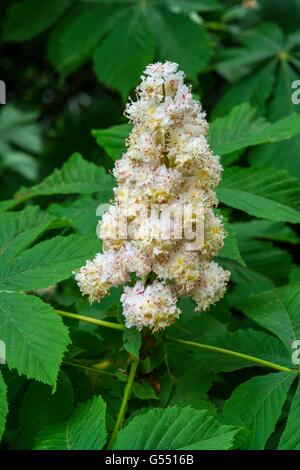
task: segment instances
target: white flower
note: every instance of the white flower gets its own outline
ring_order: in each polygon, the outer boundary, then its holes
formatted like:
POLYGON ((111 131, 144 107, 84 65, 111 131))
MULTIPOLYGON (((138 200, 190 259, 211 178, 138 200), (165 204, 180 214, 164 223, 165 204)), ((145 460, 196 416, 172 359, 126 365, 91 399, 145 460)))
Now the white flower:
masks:
POLYGON ((205 213, 204 234, 204 244, 201 248, 201 255, 205 255, 205 256, 210 258, 216 255, 224 245, 224 239, 226 235, 222 219, 220 216, 215 215, 212 209, 210 209, 205 213))
POLYGON ((122 284, 128 281, 129 277, 129 273, 125 270, 117 251, 109 250, 104 253, 105 254, 98 253, 93 261, 87 261, 86 265, 81 268, 80 270, 75 273, 75 278, 83 295, 87 295, 90 302, 99 301, 106 295, 107 295, 110 287, 122 284))
POLYGON ((145 288, 144 284, 139 280, 134 287, 125 287, 121 299, 124 314, 127 328, 135 327, 140 330, 145 327, 149 328, 153 331, 158 331, 173 323, 179 316, 180 310, 176 307, 177 299, 169 288, 156 280, 150 285, 145 288))
POLYGON ((188 294, 195 286, 199 278, 201 270, 201 265, 198 253, 195 251, 187 251, 182 244, 176 251, 172 251, 167 259, 155 263, 153 270, 158 276, 160 279, 173 281, 176 289, 182 294, 188 294))
POLYGON ((176 303, 180 295, 191 295, 197 301, 197 310, 204 310, 224 295, 229 273, 211 261, 222 247, 226 235, 221 217, 214 214, 213 209, 218 204, 215 189, 221 178, 222 170, 219 157, 213 154, 207 141, 208 125, 200 103, 193 99, 190 87, 184 84, 184 73, 178 70, 178 65, 172 62, 158 63, 147 66, 137 89, 137 100, 128 102, 125 112, 133 128, 126 142, 127 149, 121 159, 116 162, 113 173, 118 185, 114 190, 114 199, 99 224, 98 232, 103 241, 103 254, 98 254, 94 261, 88 261, 75 276, 82 293, 88 296, 90 301, 99 301, 108 291, 111 286, 128 283, 132 272, 146 280, 138 281, 134 287, 126 287, 122 296, 123 312, 128 327, 134 326, 140 329, 147 327, 155 331, 172 323, 180 315, 176 303), (148 274, 150 279, 156 279, 150 284, 146 283, 148 274))
POLYGON ((225 292, 228 280, 230 276, 230 272, 221 268, 216 262, 211 262, 203 266, 203 267, 198 284, 195 289, 191 294, 193 298, 197 304, 196 310, 203 311, 208 309, 212 305, 222 298, 225 292))
POLYGON ((137 245, 132 242, 125 242, 123 246, 120 251, 120 255, 122 259, 122 262, 126 269, 130 273, 135 273, 140 276, 145 276, 151 272, 152 260, 144 250, 139 249, 137 245))

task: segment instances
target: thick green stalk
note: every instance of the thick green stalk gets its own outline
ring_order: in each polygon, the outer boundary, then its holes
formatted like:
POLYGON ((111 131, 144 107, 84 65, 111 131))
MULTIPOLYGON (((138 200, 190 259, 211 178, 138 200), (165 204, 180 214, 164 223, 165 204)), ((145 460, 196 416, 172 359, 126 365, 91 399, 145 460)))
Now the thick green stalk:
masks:
POLYGON ((71 318, 77 320, 82 321, 104 327, 123 331, 125 329, 123 325, 116 323, 110 322, 89 317, 60 310, 55 309, 54 312, 59 315, 65 317, 71 318))
POLYGON ((294 370, 262 359, 257 357, 241 353, 227 349, 200 343, 181 339, 167 336, 166 339, 176 343, 200 349, 227 355, 240 358, 257 364, 263 366, 271 368, 280 371, 292 371, 294 370))
POLYGON ((124 389, 124 393, 121 405, 115 425, 114 429, 108 444, 108 449, 112 448, 118 432, 120 429, 123 423, 126 410, 128 401, 130 397, 134 381, 135 375, 140 361, 134 360, 131 364, 129 373, 128 380, 124 389))
MULTIPOLYGON (((166 339, 184 345, 200 349, 223 354, 235 357, 249 361, 265 367, 268 367, 280 371, 295 371, 293 369, 273 363, 269 361, 264 360, 257 357, 245 354, 227 349, 196 342, 181 339, 167 336, 166 339)), ((89 317, 59 310, 54 310, 58 315, 71 318, 104 327, 118 330, 122 332, 125 328, 123 325, 111 322, 96 319, 89 317)))

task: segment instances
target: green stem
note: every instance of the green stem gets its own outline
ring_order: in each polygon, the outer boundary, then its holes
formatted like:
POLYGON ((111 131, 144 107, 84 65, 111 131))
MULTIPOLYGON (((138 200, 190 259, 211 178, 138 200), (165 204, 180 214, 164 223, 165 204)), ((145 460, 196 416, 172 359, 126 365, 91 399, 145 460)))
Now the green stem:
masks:
POLYGON ((89 317, 60 310, 55 309, 54 312, 59 315, 65 317, 71 318, 73 319, 82 321, 104 327, 123 331, 125 329, 123 325, 116 323, 110 322, 89 317))
POLYGON ((139 361, 134 360, 131 364, 129 373, 128 380, 124 389, 124 393, 121 405, 115 425, 114 429, 108 444, 108 449, 112 449, 115 440, 118 432, 120 429, 123 423, 126 410, 128 401, 130 397, 132 389, 137 368, 138 369, 139 361))
POLYGON ((111 372, 103 371, 105 370, 98 369, 94 367, 88 366, 75 362, 67 361, 63 361, 63 364, 66 365, 79 368, 90 372, 95 372, 101 374, 112 376, 116 375, 115 374, 111 372))
POLYGON ((294 370, 259 358, 227 349, 222 348, 200 343, 195 342, 167 336, 166 339, 176 343, 197 348, 200 349, 218 353, 220 353, 246 360, 254 363, 280 371, 292 371, 294 370))
POLYGON ((204 21, 203 24, 205 28, 215 31, 221 31, 227 33, 231 33, 233 32, 231 28, 229 28, 226 24, 214 21, 204 21))

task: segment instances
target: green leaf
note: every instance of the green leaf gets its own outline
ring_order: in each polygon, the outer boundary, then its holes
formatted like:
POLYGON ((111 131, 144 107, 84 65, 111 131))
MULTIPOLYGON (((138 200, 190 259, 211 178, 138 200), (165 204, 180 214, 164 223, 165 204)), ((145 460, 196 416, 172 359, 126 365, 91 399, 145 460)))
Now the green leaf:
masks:
POLYGON ((96 233, 96 229, 99 218, 97 215, 97 209, 99 205, 99 201, 89 196, 83 196, 73 201, 65 204, 61 203, 54 203, 49 205, 48 212, 57 217, 62 221, 69 222, 78 234, 92 236, 90 237, 95 237, 96 233))
POLYGON ((292 260, 289 253, 275 246, 268 242, 252 240, 240 241, 240 247, 242 255, 248 269, 260 274, 265 277, 270 278, 275 285, 282 285, 288 282, 292 267, 292 260))
POLYGON ((72 271, 80 267, 88 259, 93 257, 99 249, 99 242, 96 238, 92 239, 75 235, 65 236, 67 237, 58 236, 40 243, 32 248, 28 249, 15 259, 11 259, 0 268, 0 289, 19 290, 34 290, 47 287, 71 276, 72 271))
POLYGON ((237 235, 239 239, 243 240, 247 240, 253 238, 260 238, 275 241, 296 244, 300 243, 300 239, 295 231, 285 224, 278 222, 273 222, 265 220, 252 220, 248 222, 237 222, 232 224, 233 228, 237 235))
POLYGON ((33 155, 41 153, 43 147, 42 142, 42 136, 41 125, 37 123, 37 112, 25 112, 20 110, 11 104, 8 104, 1 109, 0 118, 0 154, 1 164, 4 169, 16 172, 28 179, 32 181, 37 180, 39 164, 37 159, 33 155))
POLYGON ((93 55, 94 61, 94 69, 98 79, 110 88, 117 90, 122 94, 123 99, 126 99, 128 94, 138 82, 140 75, 147 64, 153 60, 155 48, 155 43, 153 35, 147 25, 143 9, 138 7, 128 9, 126 13, 116 22, 113 29, 105 38, 96 49, 93 55), (117 55, 114 51, 118 51, 117 55))
MULTIPOLYGON (((300 170, 299 161, 297 157, 300 151, 300 135, 299 133, 287 142, 278 143, 270 145, 262 145, 253 149, 248 157, 248 161, 253 165, 260 168, 264 167, 281 168, 285 169, 291 174, 300 178, 300 170)), ((272 121, 277 120, 296 112, 300 113, 299 105, 292 103, 292 94, 294 91, 291 87, 293 81, 299 79, 299 74, 286 61, 282 61, 280 67, 277 82, 273 94, 273 98, 270 104, 269 113, 269 117, 272 121)))
POLYGON ((178 377, 176 370, 174 371, 176 375, 174 388, 168 405, 178 405, 182 407, 188 405, 195 409, 206 409, 211 411, 211 414, 215 414, 215 410, 212 404, 206 399, 208 398, 207 393, 211 386, 215 375, 210 371, 201 370, 194 370, 194 368, 188 368, 183 374, 178 377))
POLYGON ((32 181, 36 181, 38 177, 38 172, 39 166, 38 161, 34 157, 23 152, 12 149, 3 150, 3 145, 1 145, 1 149, 2 169, 7 170, 18 173, 28 180, 32 181))
POLYGON ((236 261, 245 267, 245 263, 241 255, 236 236, 233 228, 231 224, 225 222, 225 227, 227 234, 227 235, 224 241, 224 245, 223 247, 218 254, 219 257, 221 257, 235 260, 236 261))
POLYGON ((2 214, 0 221, 0 253, 2 264, 4 260, 17 255, 23 250, 29 246, 48 229, 55 228, 60 224, 60 226, 68 225, 65 223, 56 219, 45 212, 43 212, 36 206, 30 206, 21 211, 2 214))
POLYGON ((212 42, 206 30, 199 24, 185 16, 176 14, 166 11, 160 11, 151 16, 151 25, 155 31, 159 42, 160 54, 163 59, 178 62, 180 70, 184 70, 189 78, 196 79, 197 75, 208 63, 212 54, 212 42))
POLYGON ((40 153, 42 149, 41 125, 37 124, 38 114, 36 111, 23 111, 13 105, 7 105, 1 109, 0 119, 1 145, 4 143, 16 146, 18 148, 31 153, 40 153))
POLYGON ((287 9, 287 4, 279 0, 263 0, 260 4, 260 15, 268 21, 271 21, 279 25, 288 33, 292 31, 296 30, 294 34, 296 35, 299 33, 298 28, 299 25, 298 20, 300 13, 300 7, 299 0, 290 0, 287 9))
POLYGON ((72 411, 74 398, 73 393, 73 387, 71 382, 67 375, 62 372, 58 376, 56 392, 52 393, 51 389, 46 385, 34 382, 30 384, 23 398, 20 409, 20 423, 23 434, 30 448, 32 448, 39 431, 41 428, 59 423, 70 415, 72 411))
POLYGON ((205 12, 214 11, 222 9, 222 5, 216 0, 154 0, 159 7, 166 6, 170 8, 177 8, 181 11, 186 12, 191 12, 195 11, 200 12, 205 12))
POLYGON ((10 368, 16 368, 20 374, 24 374, 29 378, 33 378, 42 382, 50 385, 55 389, 56 381, 63 355, 69 342, 68 332, 62 321, 53 311, 50 305, 46 304, 36 297, 20 293, 0 292, 0 337, 6 342, 6 349, 7 363, 10 368))
POLYGON ((41 33, 50 27, 69 6, 71 4, 71 0, 51 0, 51 2, 44 2, 42 3, 38 0, 27 0, 11 5, 8 10, 8 14, 4 26, 4 39, 7 41, 12 41, 21 42, 31 38, 41 33))
POLYGON ((283 34, 276 24, 264 24, 255 29, 249 30, 239 35, 239 40, 244 47, 224 48, 221 52, 220 57, 220 61, 215 65, 218 72, 231 82, 236 81, 250 73, 253 69, 261 63, 265 64, 268 59, 273 59, 277 54, 283 50, 283 34))
MULTIPOLYGON (((251 329, 245 330, 236 330, 233 332, 228 332, 221 334, 216 334, 207 339, 201 340, 201 343, 222 348, 261 359, 270 362, 286 367, 291 367, 291 355, 280 341, 276 338, 260 331, 256 331, 251 329)), ((198 349, 192 349, 187 346, 186 350, 193 355, 193 362, 201 373, 199 373, 201 379, 203 374, 211 373, 212 367, 212 363, 214 372, 228 372, 249 367, 259 366, 260 365, 248 359, 216 352, 198 349)), ((174 350, 179 347, 174 344, 168 344, 168 349, 170 349, 170 356, 174 355, 174 350)), ((180 345, 181 349, 186 346, 180 345)), ((199 387, 197 391, 202 391, 199 387)))
POLYGON ((286 427, 281 437, 279 445, 277 450, 300 450, 300 434, 299 423, 300 401, 300 385, 299 383, 294 397, 292 403, 289 413, 286 427))
POLYGON ((295 377, 295 373, 285 372, 279 372, 263 376, 255 377, 237 387, 229 399, 225 403, 223 411, 223 422, 230 423, 241 427, 243 426, 249 429, 251 433, 244 443, 242 448, 252 450, 260 450, 264 449, 265 443, 274 430, 281 413, 282 408, 287 396, 290 387, 295 377))
POLYGON ((290 275, 290 281, 291 283, 295 282, 299 282, 300 280, 300 266, 297 265, 293 265, 292 268, 290 275))
POLYGON ((292 355, 292 342, 300 338, 300 283, 295 283, 290 285, 263 292, 259 294, 248 297, 245 301, 240 303, 239 308, 248 316, 260 325, 269 330, 280 338, 292 355))
POLYGON ((141 334, 136 328, 125 328, 124 332, 123 333, 123 343, 125 350, 131 354, 136 357, 139 357, 139 353, 142 341, 141 334))
POLYGON ((270 278, 263 275, 259 273, 253 269, 249 269, 249 267, 245 267, 232 260, 219 258, 219 261, 222 267, 229 270, 231 274, 230 279, 235 282, 239 286, 236 286, 243 297, 250 295, 251 293, 255 293, 274 288, 275 287, 273 282, 270 278))
POLYGON ((112 188, 114 184, 114 181, 112 177, 106 173, 104 169, 84 160, 80 154, 74 153, 70 158, 63 166, 60 170, 55 170, 51 175, 47 177, 39 184, 30 188, 23 188, 17 193, 17 197, 25 197, 29 199, 38 196, 44 195, 67 194, 81 193, 86 194, 97 192, 100 194, 100 197, 110 197, 112 193, 112 188))
POLYGON ((101 450, 106 442, 106 425, 105 421, 106 405, 100 396, 94 398, 83 404, 79 405, 67 423, 56 426, 49 427, 42 430, 37 440, 35 450, 101 450))
POLYGON ((206 450, 224 450, 232 448, 234 444, 234 438, 239 430, 231 426, 220 426, 218 422, 210 416, 204 411, 195 410, 190 407, 180 408, 175 406, 164 409, 152 409, 145 412, 132 419, 127 426, 118 433, 114 446, 114 450, 206 450))
POLYGON ((136 398, 143 400, 157 400, 158 398, 153 388, 147 381, 144 380, 140 383, 134 383, 133 386, 133 392, 136 398))
POLYGON ((92 133, 95 138, 98 145, 104 148, 106 152, 114 161, 120 158, 126 150, 125 141, 132 128, 131 124, 121 124, 105 129, 93 130, 92 133))
POLYGON ((72 9, 69 14, 65 16, 52 33, 48 45, 48 56, 56 70, 64 75, 71 73, 82 64, 91 56, 94 49, 98 44, 103 36, 110 30, 122 12, 121 8, 116 9, 114 5, 80 5, 72 9))
POLYGON ((28 200, 25 198, 23 199, 19 198, 21 199, 14 198, 16 199, 8 199, 1 201, 0 202, 0 212, 4 212, 12 209, 22 203, 22 202, 28 200))
POLYGON ((261 112, 265 110, 265 104, 271 93, 275 78, 276 63, 275 60, 268 63, 254 73, 246 77, 238 83, 232 84, 226 92, 219 99, 213 111, 212 116, 213 119, 223 116, 230 112, 232 108, 244 102, 248 102, 252 106, 261 112))
POLYGON ((247 147, 269 142, 272 143, 289 139, 300 133, 300 116, 295 113, 289 115, 273 123, 268 122, 262 117, 257 117, 257 110, 253 108, 247 103, 242 103, 232 109, 229 114, 213 121, 210 127, 210 144, 214 152, 222 156, 247 147))
POLYGON ((5 428, 6 418, 8 412, 7 393, 7 389, 4 380, 3 380, 1 372, 0 373, 0 404, 1 402, 0 411, 0 443, 5 428))
POLYGON ((275 221, 296 223, 300 223, 300 187, 296 179, 290 176, 283 170, 258 170, 251 168, 240 168, 236 167, 226 169, 221 183, 217 189, 217 193, 220 201, 227 205, 245 212, 253 216, 275 221))

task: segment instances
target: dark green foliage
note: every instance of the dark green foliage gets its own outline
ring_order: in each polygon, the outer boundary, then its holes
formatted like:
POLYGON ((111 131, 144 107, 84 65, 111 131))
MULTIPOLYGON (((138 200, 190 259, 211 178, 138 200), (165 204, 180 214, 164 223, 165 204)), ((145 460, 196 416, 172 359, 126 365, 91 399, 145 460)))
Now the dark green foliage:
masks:
POLYGON ((262 0, 258 2, 219 0, 50 0, 2 0, 1 7, 0 79, 6 82, 8 104, 0 105, 0 434, 1 449, 77 450, 198 449, 300 449, 299 415, 300 303, 299 231, 300 215, 300 102, 300 74, 300 0, 262 0), (79 293, 72 273, 102 248, 96 235, 99 207, 111 201, 115 182, 110 172, 126 148, 126 139, 132 127, 123 117, 125 102, 138 84, 145 65, 156 60, 177 61, 208 115, 210 146, 220 157, 224 170, 217 192, 228 235, 217 261, 231 271, 231 283, 224 299, 208 312, 197 313, 191 299, 181 299, 182 317, 164 332, 153 334, 124 328, 120 302, 121 289, 112 289, 108 297, 91 306, 79 293), (113 433, 124 395, 122 430, 113 433), (2 364, 3 347, 6 343, 6 364, 2 364))

